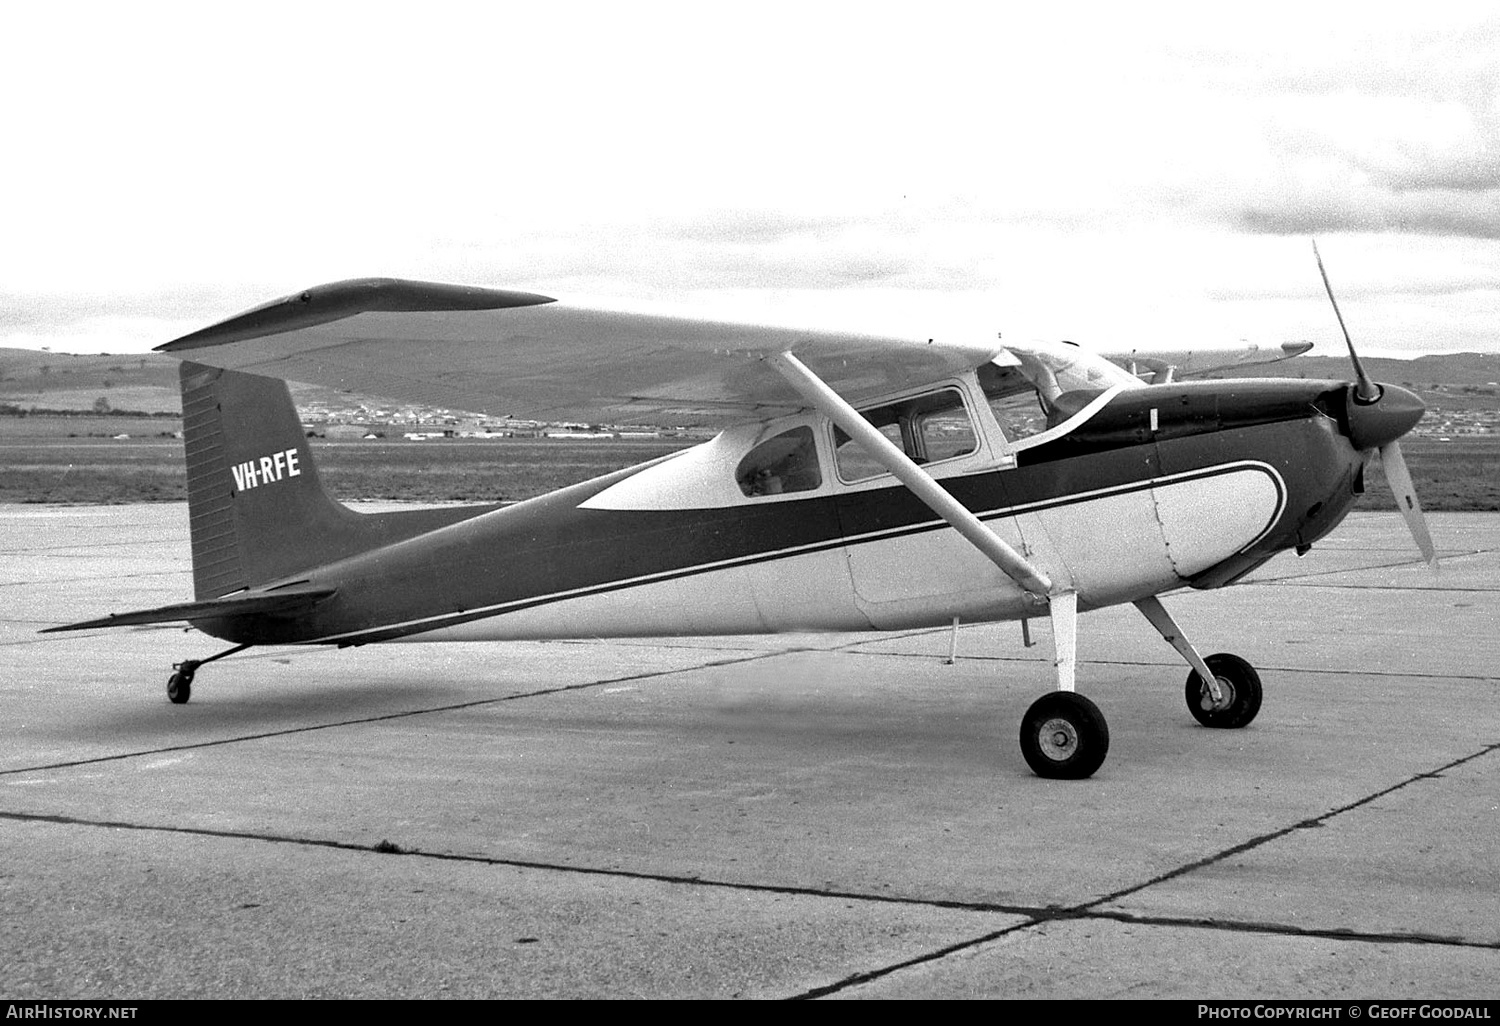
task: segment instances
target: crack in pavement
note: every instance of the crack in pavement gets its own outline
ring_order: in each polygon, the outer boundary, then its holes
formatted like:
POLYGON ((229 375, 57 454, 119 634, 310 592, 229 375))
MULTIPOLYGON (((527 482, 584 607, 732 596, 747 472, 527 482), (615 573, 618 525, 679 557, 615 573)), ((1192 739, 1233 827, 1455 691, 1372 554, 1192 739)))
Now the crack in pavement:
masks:
MULTIPOLYGON (((797 646, 702 662, 694 665, 639 673, 470 701, 228 737, 67 761, 4 769, 0 769, 0 777, 126 760, 357 725, 462 710, 530 698, 554 695, 628 682, 648 680, 679 673, 718 668, 802 652, 825 652, 847 650, 854 655, 853 647, 865 642, 856 640, 829 648, 797 646)), ((286 658, 291 650, 284 649, 267 650, 240 657, 237 661, 286 658)), ((724 651, 744 652, 744 649, 700 648, 693 646, 676 646, 679 650, 688 649, 707 652, 724 651)), ((924 630, 901 636, 907 637, 930 632, 924 630)), ((30 639, 9 644, 37 643, 30 639)), ((325 650, 315 650, 312 654, 323 654, 325 650)), ((566 643, 583 644, 582 640, 566 643)))
POLYGON ((401 719, 580 691, 625 682, 646 680, 678 673, 723 667, 782 655, 784 651, 755 653, 747 656, 709 661, 691 666, 645 672, 452 704, 414 709, 318 724, 305 725, 230 737, 23 767, 0 769, 0 777, 120 761, 177 752, 209 748, 349 726, 401 719))
MULTIPOLYGON (((1237 583, 1241 585, 1266 587, 1299 582, 1315 578, 1375 570, 1423 566, 1423 561, 1408 557, 1392 561, 1373 564, 1341 567, 1310 571, 1304 571, 1277 576, 1252 577, 1237 583)), ((1340 588, 1358 588, 1362 590, 1391 590, 1479 592, 1493 592, 1497 588, 1438 587, 1423 587, 1412 585, 1358 585, 1316 584, 1312 586, 1340 588)), ((1475 556, 1488 554, 1492 550, 1482 549, 1454 550, 1438 553, 1439 560, 1455 561, 1475 556)))
POLYGON ((1070 906, 1039 906, 929 898, 711 878, 699 875, 657 873, 616 868, 433 851, 399 846, 387 840, 372 844, 273 833, 178 826, 0 810, 0 820, 240 840, 477 865, 483 865, 754 893, 1018 916, 1025 920, 891 964, 853 974, 837 981, 787 997, 795 1001, 831 995, 919 965, 928 964, 1015 933, 1055 922, 1101 920, 1135 924, 1373 943, 1429 945, 1500 951, 1500 943, 1412 932, 1382 932, 1311 928, 1271 922, 1220 920, 1183 916, 1156 916, 1101 909, 1096 906, 1203 867, 1360 806, 1416 781, 1441 775, 1442 771, 1500 748, 1498 744, 1452 762, 1438 770, 1422 773, 1359 801, 1226 850, 1140 884, 1082 904, 1070 906))
POLYGON ((1104 905, 1265 845, 1299 830, 1320 827, 1330 820, 1420 781, 1443 777, 1445 772, 1500 750, 1500 741, 1431 770, 1416 774, 1358 800, 1260 836, 1161 874, 1144 882, 1075 906, 1050 908, 1042 915, 1014 910, 1018 914, 1031 914, 1031 920, 877 969, 855 974, 833 983, 795 995, 799 1000, 827 996, 888 976, 903 969, 925 964, 993 941, 1007 935, 1057 921, 1105 920, 1146 925, 1175 926, 1223 931, 1381 943, 1427 944, 1500 951, 1500 941, 1490 942, 1423 933, 1377 932, 1312 928, 1273 923, 1134 914, 1099 908, 1104 905))

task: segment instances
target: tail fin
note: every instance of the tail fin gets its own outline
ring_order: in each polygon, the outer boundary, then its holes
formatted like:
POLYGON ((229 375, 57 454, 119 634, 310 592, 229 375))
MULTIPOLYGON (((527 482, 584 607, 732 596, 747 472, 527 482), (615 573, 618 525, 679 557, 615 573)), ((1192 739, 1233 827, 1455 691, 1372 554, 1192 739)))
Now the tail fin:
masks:
POLYGON ((323 487, 298 414, 286 385, 279 380, 185 362, 180 370, 195 597, 200 602, 286 578, 327 563, 475 516, 496 507, 463 507, 362 515, 337 502, 323 487))

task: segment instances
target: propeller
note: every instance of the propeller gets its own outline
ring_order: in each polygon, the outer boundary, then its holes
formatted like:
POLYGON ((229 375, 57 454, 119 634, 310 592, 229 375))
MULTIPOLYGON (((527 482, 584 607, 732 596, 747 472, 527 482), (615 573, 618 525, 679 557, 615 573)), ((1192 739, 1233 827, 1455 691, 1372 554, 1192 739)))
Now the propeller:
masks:
POLYGON ((1420 551, 1431 568, 1436 572, 1438 565, 1434 544, 1409 471, 1397 441, 1393 441, 1379 448, 1379 453, 1386 478, 1396 498, 1397 504, 1420 551))
POLYGON ((1339 308, 1314 238, 1312 245, 1319 272, 1346 342, 1357 381, 1348 411, 1351 443, 1360 451, 1376 451, 1400 510, 1421 554, 1435 572, 1438 566, 1435 547, 1410 474, 1397 440, 1420 420, 1425 407, 1417 397, 1405 389, 1379 386, 1369 378, 1359 359, 1339 308))

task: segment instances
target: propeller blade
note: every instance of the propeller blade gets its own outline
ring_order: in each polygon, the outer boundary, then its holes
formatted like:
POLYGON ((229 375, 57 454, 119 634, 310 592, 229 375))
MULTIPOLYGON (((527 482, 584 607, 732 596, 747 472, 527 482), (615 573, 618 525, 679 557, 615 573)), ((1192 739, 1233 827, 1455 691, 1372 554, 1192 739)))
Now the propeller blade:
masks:
POLYGON ((1404 518, 1419 549, 1431 568, 1436 571, 1438 567, 1434 544, 1409 471, 1398 443, 1393 441, 1379 447, 1379 453, 1386 478, 1395 495, 1398 507, 1404 518))
POLYGON ((1312 246, 1319 271, 1345 340, 1358 382, 1358 397, 1365 402, 1373 402, 1379 398, 1380 391, 1367 375, 1362 366, 1354 348, 1352 341, 1340 311, 1320 255, 1315 239, 1312 239, 1312 246))

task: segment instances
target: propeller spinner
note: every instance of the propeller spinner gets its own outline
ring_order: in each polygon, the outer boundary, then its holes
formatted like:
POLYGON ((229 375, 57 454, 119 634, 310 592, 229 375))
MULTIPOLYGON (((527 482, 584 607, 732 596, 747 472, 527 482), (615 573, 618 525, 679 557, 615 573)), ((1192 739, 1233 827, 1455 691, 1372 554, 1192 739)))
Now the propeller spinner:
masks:
POLYGON ((1435 547, 1398 440, 1419 421, 1426 407, 1417 396, 1404 388, 1378 385, 1368 377, 1359 359, 1340 311, 1315 241, 1313 249, 1321 277, 1347 345, 1357 380, 1348 406, 1349 438, 1356 449, 1364 452, 1377 451, 1387 480, 1395 495, 1398 506, 1423 557, 1434 570, 1438 568, 1435 547))

